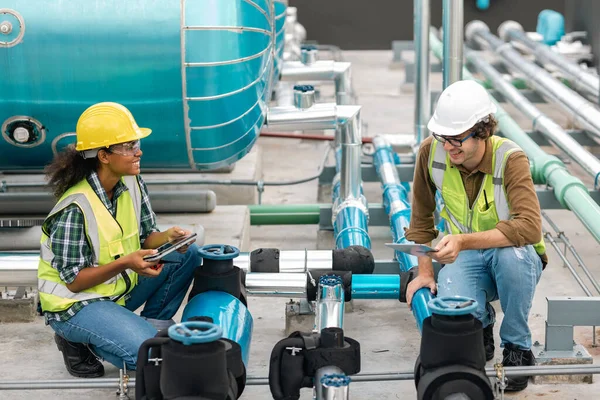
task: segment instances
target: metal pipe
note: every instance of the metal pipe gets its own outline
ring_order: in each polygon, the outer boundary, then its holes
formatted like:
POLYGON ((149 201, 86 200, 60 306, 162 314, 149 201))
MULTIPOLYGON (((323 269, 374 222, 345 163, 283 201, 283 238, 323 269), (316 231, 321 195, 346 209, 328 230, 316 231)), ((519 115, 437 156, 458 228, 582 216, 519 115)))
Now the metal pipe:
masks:
POLYGON ((400 275, 385 275, 381 274, 373 275, 352 275, 352 299, 386 299, 399 300, 400 296, 400 275))
POLYGON ((323 390, 323 386, 320 381, 327 375, 343 375, 343 371, 339 368, 334 366, 327 366, 321 368, 316 371, 313 383, 314 387, 314 399, 319 400, 323 400, 327 399, 323 390))
MULTIPOLYGON (((277 132, 264 131, 260 133, 261 137, 286 138, 306 140, 325 141, 334 141, 335 137, 331 136, 314 134, 316 135, 306 134, 295 134, 291 133, 277 132)), ((361 140, 362 144, 368 143, 372 143, 373 138, 369 137, 362 137, 361 140)))
POLYGON ((413 0, 414 22, 415 69, 416 70, 415 79, 415 144, 419 145, 429 134, 427 127, 431 106, 431 98, 429 82, 430 63, 429 54, 430 5, 430 0, 413 0))
POLYGON ((555 249, 557 253, 569 270, 575 279, 587 296, 592 296, 592 294, 581 279, 579 275, 575 270, 569 261, 560 249, 558 245, 555 240, 549 232, 545 231, 544 233, 544 237, 551 245, 555 249))
MULTIPOLYGON (((404 229, 409 227, 411 210, 408 198, 408 192, 402 185, 399 179, 395 165, 392 148, 383 137, 378 136, 374 140, 375 154, 374 152, 373 160, 376 170, 382 184, 383 192, 383 203, 390 220, 390 225, 394 243, 411 243, 404 237, 404 229)), ((422 328, 423 320, 432 315, 428 307, 428 303, 432 298, 431 291, 427 288, 422 288, 417 291, 413 297, 411 308, 420 331, 422 328)), ((400 270, 406 272, 418 265, 418 261, 417 257, 401 252, 395 250, 395 259, 398 261, 400 270)))
POLYGON ((337 276, 321 276, 319 280, 315 320, 316 328, 318 332, 325 328, 334 327, 339 328, 343 328, 344 304, 344 289, 341 277, 337 276))
POLYGON ((337 129, 337 112, 335 103, 323 103, 313 105, 310 109, 300 110, 293 106, 283 107, 270 107, 267 113, 266 124, 269 128, 274 127, 286 131, 309 130, 316 130, 337 129))
POLYGON ((443 0, 443 42, 444 46, 443 67, 443 87, 444 89, 456 81, 462 80, 463 58, 463 52, 464 0, 443 0))
POLYGON ((341 179, 341 192, 340 196, 346 199, 350 198, 361 199, 361 182, 362 178, 361 161, 362 150, 361 131, 362 127, 360 114, 361 106, 342 106, 338 108, 338 117, 340 137, 342 152, 340 177, 341 179))
MULTIPOLYGON (((529 136, 508 114, 497 101, 493 100, 497 108, 496 117, 500 131, 524 150, 532 165, 532 174, 535 182, 546 183, 553 187, 556 198, 563 206, 574 212, 579 219, 598 242, 600 241, 600 207, 590 196, 586 187, 581 181, 570 174, 562 162, 555 157, 544 152, 529 136)), ((442 45, 436 36, 434 32, 430 32, 430 40, 432 51, 438 58, 442 58, 442 45)), ((465 67, 463 73, 465 79, 475 79, 465 67)))
POLYGON ((333 81, 335 85, 336 97, 337 104, 342 105, 349 105, 354 103, 351 76, 351 63, 347 62, 339 62, 324 60, 320 60, 307 65, 299 61, 285 61, 282 63, 281 76, 281 81, 290 81, 294 82, 303 81, 333 81))
POLYGON ((474 51, 466 49, 465 53, 467 60, 472 64, 492 82, 495 89, 497 90, 519 110, 533 121, 533 128, 541 132, 567 154, 595 179, 596 185, 600 174, 600 160, 588 151, 582 146, 551 119, 543 113, 524 96, 508 82, 482 57, 474 51))
POLYGON ((553 229, 554 229, 560 239, 562 240, 572 253, 578 264, 582 269, 595 288, 600 295, 600 286, 595 278, 589 270, 582 259, 579 254, 566 236, 563 231, 559 230, 556 224, 552 221, 543 209, 541 212, 542 215, 553 229))
POLYGON ((298 224, 302 225, 313 224, 319 224, 320 218, 320 205, 267 205, 260 206, 252 205, 248 206, 250 213, 250 221, 251 225, 291 225, 298 224))
POLYGON ((250 296, 263 297, 261 296, 278 297, 306 297, 306 293, 307 277, 305 273, 283 273, 247 273, 245 280, 246 291, 250 296))
POLYGON ((320 399, 325 400, 349 400, 349 386, 351 379, 343 374, 328 374, 330 375, 325 375, 317 382, 321 387, 321 395, 320 399))
POLYGON ((498 54, 504 64, 514 71, 524 74, 529 83, 538 91, 564 108, 595 135, 600 138, 600 111, 592 104, 580 95, 555 79, 544 69, 525 59, 509 44, 503 41, 491 33, 487 25, 481 21, 471 21, 465 28, 467 40, 474 40, 481 44, 490 48, 498 54))
MULTIPOLYGON (((102 388, 115 389, 119 387, 119 378, 103 378, 91 379, 79 378, 77 379, 55 380, 32 380, 0 381, 0 390, 35 390, 58 389, 87 389, 102 388)), ((548 366, 508 367, 504 368, 505 376, 509 377, 516 376, 574 375, 600 375, 600 365, 550 365, 548 366)), ((352 382, 395 381, 402 380, 414 380, 414 372, 410 371, 403 372, 362 373, 352 376, 352 382)), ((247 376, 246 386, 268 385, 269 381, 267 377, 247 376)), ((495 378, 498 372, 492 367, 488 367, 485 374, 491 378, 495 378)), ((136 378, 129 378, 128 388, 135 388, 136 378)))
POLYGON ((570 78, 569 80, 576 90, 597 99, 600 94, 600 81, 599 77, 583 69, 574 62, 553 51, 550 47, 543 43, 534 41, 527 36, 522 26, 517 21, 506 21, 498 27, 498 33, 501 39, 507 42, 516 41, 524 45, 531 50, 536 59, 543 64, 551 64, 557 67, 570 78))

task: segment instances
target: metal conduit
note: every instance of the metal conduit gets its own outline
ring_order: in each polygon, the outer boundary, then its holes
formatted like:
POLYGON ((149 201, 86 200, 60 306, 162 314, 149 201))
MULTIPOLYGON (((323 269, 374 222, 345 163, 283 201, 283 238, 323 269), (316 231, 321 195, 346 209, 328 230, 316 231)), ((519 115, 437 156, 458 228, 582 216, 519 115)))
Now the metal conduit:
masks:
POLYGON ((444 46, 442 66, 443 78, 443 87, 444 89, 456 81, 462 80, 463 60, 463 45, 464 41, 463 37, 464 15, 464 0, 443 0, 443 46, 444 46))
POLYGON ((429 38, 430 16, 430 0, 414 0, 413 4, 414 10, 414 35, 415 57, 415 68, 416 72, 415 79, 415 144, 419 145, 429 134, 427 127, 431 105, 431 98, 429 82, 430 61, 429 38))
MULTIPOLYGON (((554 188, 554 194, 559 202, 574 213, 598 242, 600 242, 600 207, 590 196, 587 189, 583 183, 569 173, 562 162, 555 157, 545 153, 520 127, 508 114, 497 101, 493 100, 497 107, 496 119, 498 120, 500 131, 508 138, 520 146, 526 153, 532 165, 532 174, 536 182, 546 183, 554 188)), ((442 45, 434 31, 430 31, 430 43, 433 52, 438 58, 442 59, 442 45)), ((475 79, 465 67, 462 75, 467 79, 475 79)))
MULTIPOLYGON (((117 378, 107 378, 89 379, 82 378, 78 379, 32 381, 23 380, 11 381, 0 381, 0 390, 35 390, 58 389, 93 389, 98 388, 119 389, 121 381, 117 378)), ((558 365, 554 366, 508 367, 503 369, 506 377, 519 376, 569 375, 595 375, 600 374, 600 366, 596 365, 558 365)), ((405 372, 392 372, 370 373, 357 374, 352 376, 352 382, 398 381, 399 380, 414 380, 414 371, 407 371, 405 372)), ((263 377, 249 376, 246 381, 246 385, 253 386, 264 385, 268 385, 269 381, 267 377, 263 377)), ((488 367, 485 374, 490 378, 494 378, 498 375, 494 368, 488 367)), ((127 385, 128 388, 135 388, 136 382, 136 378, 130 378, 127 385)))
POLYGON ((498 33, 501 39, 507 42, 516 41, 524 45, 531 50, 536 59, 544 64, 551 64, 557 67, 571 79, 569 79, 576 90, 597 99, 600 94, 600 80, 598 76, 588 72, 583 69, 573 61, 569 60, 553 50, 548 46, 543 43, 537 42, 529 38, 526 34, 522 26, 516 21, 506 21, 499 26, 498 33))
POLYGON ((475 51, 466 49, 465 54, 468 61, 472 64, 492 82, 494 87, 521 112, 530 118, 533 122, 533 127, 541 132, 551 141, 567 154, 595 179, 595 186, 597 185, 600 172, 600 160, 584 148, 551 119, 543 113, 515 88, 503 78, 501 74, 497 71, 475 51))
MULTIPOLYGON (((390 220, 390 225, 394 243, 411 243, 404 237, 404 228, 409 228, 411 210, 406 189, 401 185, 394 162, 393 151, 391 147, 383 137, 377 136, 374 140, 375 153, 373 159, 374 165, 381 182, 383 191, 383 203, 390 220)), ((427 288, 422 288, 415 293, 412 303, 412 309, 419 329, 421 331, 423 320, 432 315, 428 307, 428 303, 432 298, 431 291, 427 288)), ((395 250, 395 257, 399 264, 400 270, 405 272, 418 265, 418 261, 417 257, 401 252, 395 250)))
POLYGON ((471 21, 465 28, 465 34, 468 41, 473 40, 484 46, 489 47, 499 55, 502 62, 510 68, 525 75, 528 82, 532 84, 535 89, 553 101, 560 105, 598 137, 600 137, 600 111, 590 102, 552 77, 547 71, 522 57, 510 44, 503 41, 489 31, 489 27, 483 21, 471 21))

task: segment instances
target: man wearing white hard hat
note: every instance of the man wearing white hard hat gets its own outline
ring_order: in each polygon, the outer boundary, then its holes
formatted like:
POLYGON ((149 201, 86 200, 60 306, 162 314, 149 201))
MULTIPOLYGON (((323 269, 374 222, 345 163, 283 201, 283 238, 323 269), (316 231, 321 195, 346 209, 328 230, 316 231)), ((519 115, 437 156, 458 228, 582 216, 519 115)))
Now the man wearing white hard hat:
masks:
MULTIPOLYGON (((467 296, 477 300, 479 307, 474 314, 484 327, 484 344, 488 361, 494 357, 493 329, 495 314, 490 302, 499 299, 505 315, 500 330, 503 349, 503 365, 508 366, 534 365, 534 357, 531 351, 531 333, 528 326, 528 318, 536 286, 547 260, 542 234, 541 212, 526 155, 514 142, 493 135, 498 122, 494 117, 496 107, 486 90, 475 81, 458 81, 447 87, 440 96, 433 116, 427 126, 433 135, 422 142, 416 162, 414 179, 411 222, 406 234, 408 240, 421 244, 430 244, 439 233, 434 227, 435 195, 439 190, 444 203, 443 216, 447 233, 434 248, 439 251, 428 253, 432 257, 418 257, 419 275, 408 285, 407 298, 409 305, 416 290, 426 286, 441 296, 467 296), (439 274, 437 286, 434 278, 432 258, 444 265, 439 274)), ((528 377, 508 378, 508 390, 522 390, 527 386, 528 377)))

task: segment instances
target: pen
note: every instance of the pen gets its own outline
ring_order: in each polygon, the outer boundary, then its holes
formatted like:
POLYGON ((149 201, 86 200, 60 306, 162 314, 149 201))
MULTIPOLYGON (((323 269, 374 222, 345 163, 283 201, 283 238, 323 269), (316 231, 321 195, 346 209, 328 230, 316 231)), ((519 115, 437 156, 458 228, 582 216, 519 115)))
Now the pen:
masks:
POLYGON ((487 198, 486 192, 485 190, 483 191, 486 208, 484 209, 487 210, 489 209, 489 206, 487 198))

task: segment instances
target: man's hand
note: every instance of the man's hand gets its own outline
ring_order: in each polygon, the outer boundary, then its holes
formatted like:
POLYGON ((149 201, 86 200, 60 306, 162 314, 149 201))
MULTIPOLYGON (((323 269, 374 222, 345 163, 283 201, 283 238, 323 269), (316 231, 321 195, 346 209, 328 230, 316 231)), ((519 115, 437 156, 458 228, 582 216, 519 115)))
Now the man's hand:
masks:
POLYGON ((131 253, 124 257, 127 259, 127 263, 128 267, 140 275, 144 276, 153 277, 158 276, 162 269, 162 264, 159 264, 159 260, 154 261, 150 262, 144 260, 144 257, 156 254, 156 250, 138 250, 138 251, 131 253))
POLYGON ((439 251, 428 253, 431 257, 437 261, 442 264, 450 264, 454 262, 458 256, 464 245, 462 235, 459 234, 455 235, 447 235, 443 237, 437 245, 435 249, 439 251))
MULTIPOLYGON (((167 237, 167 241, 169 242, 173 242, 180 238, 181 237, 186 236, 191 234, 191 232, 176 226, 171 228, 170 228, 166 231, 167 237)), ((177 250, 178 252, 183 254, 184 253, 188 250, 189 246, 190 245, 186 245, 184 246, 183 246, 177 250)))
POLYGON ((413 296, 415 292, 424 287, 428 287, 431 291, 432 295, 435 295, 437 288, 435 280, 432 274, 427 273, 425 274, 420 274, 414 279, 410 282, 407 288, 406 293, 407 305, 411 306, 413 296))

